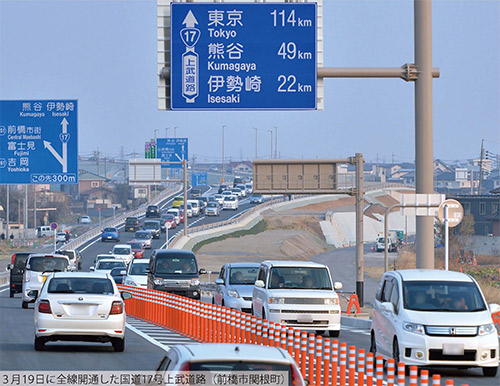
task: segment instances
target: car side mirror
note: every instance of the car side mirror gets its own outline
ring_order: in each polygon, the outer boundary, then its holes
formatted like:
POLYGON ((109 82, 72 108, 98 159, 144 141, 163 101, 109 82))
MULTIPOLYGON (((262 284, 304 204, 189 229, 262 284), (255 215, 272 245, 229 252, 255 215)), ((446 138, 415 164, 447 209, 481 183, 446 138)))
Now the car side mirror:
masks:
POLYGON ((126 291, 122 291, 120 294, 123 300, 127 300, 132 298, 133 296, 130 292, 126 291))
POLYGON ((334 290, 340 290, 344 287, 343 286, 342 282, 334 282, 334 290))
POLYGON ((218 285, 224 285, 224 279, 220 278, 218 278, 215 280, 215 284, 218 285))
POLYGON ((31 297, 32 297, 36 299, 38 297, 39 291, 37 290, 31 290, 28 292, 28 296, 31 297))
POLYGON ((94 271, 95 269, 95 267, 94 266, 90 266, 89 269, 90 271, 94 271))
POLYGON ((151 270, 148 268, 146 268, 145 271, 147 273, 151 273, 151 270))
POLYGON ((10 264, 6 266, 6 270, 8 271, 12 269, 11 265, 10 264))
POLYGON ((389 312, 394 313, 394 307, 392 303, 388 302, 382 302, 380 306, 382 311, 385 312, 389 312))
POLYGON ((122 270, 121 272, 120 270, 120 275, 125 276, 126 274, 126 270, 122 270))
POLYGON ((489 309, 491 314, 495 314, 499 312, 500 312, 500 305, 498 304, 493 303, 489 305, 489 309))
POLYGON ((203 268, 201 268, 200 270, 199 268, 199 272, 200 276, 202 274, 207 274, 207 270, 203 268))
POLYGON ((265 285, 264 281, 260 280, 256 280, 255 282, 255 286, 259 288, 264 288, 265 286, 265 285))

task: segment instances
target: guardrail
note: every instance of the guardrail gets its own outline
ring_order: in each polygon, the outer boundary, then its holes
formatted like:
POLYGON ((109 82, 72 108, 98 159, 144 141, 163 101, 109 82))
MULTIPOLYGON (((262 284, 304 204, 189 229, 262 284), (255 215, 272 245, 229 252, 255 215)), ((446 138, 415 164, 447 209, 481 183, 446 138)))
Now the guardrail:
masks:
MULTIPOLYGON (((188 228, 187 235, 208 230, 215 229, 230 225, 236 224, 242 221, 257 211, 275 204, 286 201, 286 199, 282 197, 271 200, 258 205, 244 212, 239 216, 232 219, 222 221, 203 225, 191 228, 188 228)), ((174 237, 170 243, 170 247, 172 247, 185 235, 181 232, 174 237)))
MULTIPOLYGON (((77 248, 81 245, 90 240, 94 238, 101 233, 102 227, 115 227, 119 225, 124 222, 127 217, 131 217, 145 215, 146 209, 146 203, 139 208, 135 210, 126 213, 118 217, 111 219, 92 229, 88 231, 66 244, 60 247, 68 250, 77 248)), ((158 195, 149 203, 147 205, 153 205, 157 204, 163 200, 170 195, 175 194, 182 190, 181 185, 176 188, 170 189, 165 191, 158 195)))
MULTIPOLYGON (((119 285, 119 289, 131 292, 133 297, 125 301, 127 314, 134 317, 169 329, 203 343, 240 343, 279 347, 287 351, 294 358, 304 379, 308 380, 309 385, 360 386, 381 386, 385 383, 389 386, 405 386, 405 362, 396 363, 393 358, 387 361, 387 373, 384 378, 384 362, 382 356, 375 356, 371 353, 335 340, 259 318, 227 307, 209 304, 169 293, 129 286, 119 285)), ((411 386, 417 385, 419 368, 411 365, 409 373, 411 386)), ((420 385, 429 385, 429 370, 420 370, 420 385)), ((441 385, 441 375, 435 374, 431 377, 433 386, 441 385)), ((446 385, 453 385, 453 380, 447 379, 446 385)))

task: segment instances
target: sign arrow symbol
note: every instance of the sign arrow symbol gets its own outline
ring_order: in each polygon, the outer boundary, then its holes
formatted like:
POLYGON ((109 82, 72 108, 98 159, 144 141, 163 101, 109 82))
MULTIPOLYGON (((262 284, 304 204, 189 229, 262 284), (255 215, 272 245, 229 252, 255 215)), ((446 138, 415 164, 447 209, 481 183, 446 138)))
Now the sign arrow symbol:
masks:
POLYGON ((44 142, 44 148, 48 149, 57 160, 60 164, 64 166, 62 157, 58 154, 56 150, 52 147, 51 142, 45 141, 44 139, 43 144, 44 142))
POLYGON ((195 27, 196 24, 198 24, 197 20, 191 10, 190 10, 186 16, 182 24, 186 25, 187 28, 191 28, 195 27))
MULTIPOLYGON (((62 140, 62 151, 63 155, 62 156, 62 161, 64 162, 61 162, 63 168, 62 172, 67 174, 67 139, 69 138, 65 138, 65 140, 62 140)), ((68 122, 64 117, 61 123, 63 136, 65 137, 67 136, 67 132, 68 122)))

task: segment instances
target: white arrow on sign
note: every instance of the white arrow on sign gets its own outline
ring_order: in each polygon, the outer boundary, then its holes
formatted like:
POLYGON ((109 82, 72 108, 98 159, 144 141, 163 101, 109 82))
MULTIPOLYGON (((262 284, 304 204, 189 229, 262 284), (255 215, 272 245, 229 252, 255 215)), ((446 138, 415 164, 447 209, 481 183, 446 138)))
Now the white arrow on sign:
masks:
POLYGON ((185 25, 186 25, 187 28, 191 28, 195 27, 196 24, 198 24, 197 20, 191 10, 190 10, 186 16, 182 24, 185 25))
POLYGON ((53 147, 50 141, 43 140, 44 148, 48 149, 56 159, 62 166, 62 172, 67 174, 67 143, 70 137, 71 136, 67 133, 68 121, 64 117, 61 123, 62 127, 62 132, 59 136, 62 143, 62 158, 53 147))

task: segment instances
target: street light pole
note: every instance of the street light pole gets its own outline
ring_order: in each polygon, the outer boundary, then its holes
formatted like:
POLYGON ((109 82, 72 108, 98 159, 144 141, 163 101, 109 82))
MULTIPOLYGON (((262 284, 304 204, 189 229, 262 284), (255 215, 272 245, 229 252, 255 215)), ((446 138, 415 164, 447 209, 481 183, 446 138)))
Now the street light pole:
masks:
POLYGON ((222 128, 222 181, 220 182, 224 182, 225 180, 225 164, 224 147, 224 133, 225 125, 223 125, 222 128))
POLYGON ((175 126, 174 129, 174 138, 177 138, 176 133, 177 126, 175 126))
POLYGON ((277 159, 278 157, 278 130, 277 126, 274 126, 275 130, 275 149, 274 158, 277 159))
POLYGON ((271 130, 267 130, 270 134, 270 141, 271 139, 270 146, 271 146, 270 149, 270 159, 274 158, 273 157, 273 131, 271 130))
POLYGON ((258 159, 258 128, 254 128, 255 132, 255 159, 258 159))

